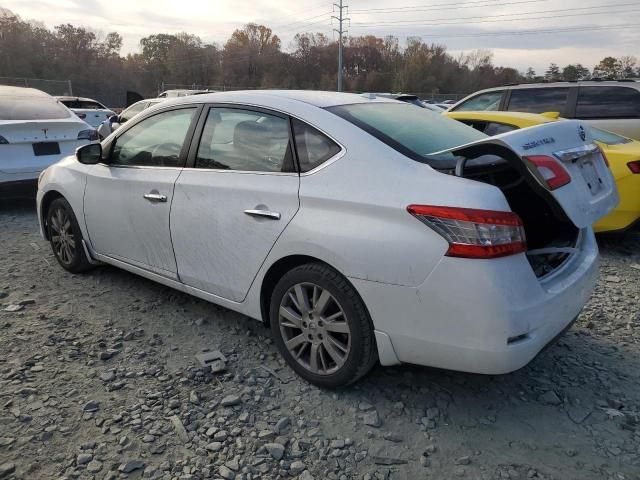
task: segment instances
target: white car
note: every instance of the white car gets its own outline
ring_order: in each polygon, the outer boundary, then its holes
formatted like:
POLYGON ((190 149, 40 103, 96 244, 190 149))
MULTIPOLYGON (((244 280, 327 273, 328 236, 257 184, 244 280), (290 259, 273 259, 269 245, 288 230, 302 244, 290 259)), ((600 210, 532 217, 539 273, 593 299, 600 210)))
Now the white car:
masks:
POLYGON ((9 86, 0 86, 0 197, 29 195, 33 196, 35 192, 35 183, 39 175, 45 168, 63 158, 74 154, 76 148, 98 139, 97 131, 91 128, 57 100, 44 92, 35 89, 9 86))
POLYGON ((77 115, 81 119, 91 126, 96 128, 104 121, 116 114, 112 110, 106 107, 101 103, 89 98, 64 96, 57 96, 56 98, 63 104, 77 115))
POLYGON ((64 269, 79 273, 102 261, 268 323, 282 356, 304 379, 329 388, 357 381, 378 359, 382 365, 409 363, 489 374, 507 373, 523 366, 574 321, 592 293, 598 270, 598 252, 591 224, 614 208, 618 200, 613 178, 589 131, 576 121, 559 122, 491 137, 433 112, 393 100, 343 93, 299 91, 256 91, 219 93, 171 100, 144 111, 99 145, 89 146, 46 170, 40 180, 37 202, 41 231, 64 269))
POLYGON ((139 101, 129 106, 118 115, 113 114, 100 124, 97 129, 101 139, 104 139, 123 124, 136 115, 146 109, 164 100, 165 99, 160 98, 154 99, 147 99, 139 101))

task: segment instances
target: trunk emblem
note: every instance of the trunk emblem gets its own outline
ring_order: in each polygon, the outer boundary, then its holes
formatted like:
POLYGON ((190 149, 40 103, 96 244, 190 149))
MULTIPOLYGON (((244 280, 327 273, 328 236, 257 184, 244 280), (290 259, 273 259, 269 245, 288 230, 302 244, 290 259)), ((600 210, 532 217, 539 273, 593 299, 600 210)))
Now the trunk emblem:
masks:
POLYGON ((584 141, 586 140, 586 133, 584 128, 581 124, 578 128, 578 133, 581 140, 584 141))

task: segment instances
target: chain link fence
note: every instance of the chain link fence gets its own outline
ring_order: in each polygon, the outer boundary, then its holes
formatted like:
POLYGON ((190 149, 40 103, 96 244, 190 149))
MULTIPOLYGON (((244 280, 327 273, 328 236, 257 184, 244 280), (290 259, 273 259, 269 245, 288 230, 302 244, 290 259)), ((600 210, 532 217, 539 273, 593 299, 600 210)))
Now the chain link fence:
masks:
POLYGON ((72 82, 69 80, 56 80, 31 78, 15 77, 0 77, 0 84, 4 85, 34 88, 43 91, 51 95, 73 95, 72 82))

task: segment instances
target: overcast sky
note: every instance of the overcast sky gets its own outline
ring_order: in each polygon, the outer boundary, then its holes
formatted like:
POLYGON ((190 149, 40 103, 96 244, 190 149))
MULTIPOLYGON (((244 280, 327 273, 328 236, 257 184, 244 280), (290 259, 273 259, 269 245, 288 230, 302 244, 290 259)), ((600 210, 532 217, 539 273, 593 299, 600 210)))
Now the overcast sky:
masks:
MULTIPOLYGON (((348 26, 350 35, 374 34, 380 36, 391 34, 398 36, 403 44, 407 36, 420 36, 425 41, 445 44, 452 53, 480 48, 493 49, 495 65, 514 66, 522 71, 531 65, 541 74, 551 61, 562 65, 579 62, 590 68, 605 56, 640 55, 640 2, 629 0, 512 0, 401 0, 350 0, 348 16, 351 20, 348 26)), ((236 28, 248 22, 259 22, 271 27, 282 40, 283 48, 287 49, 295 33, 303 31, 321 32, 331 35, 337 23, 329 17, 337 15, 331 1, 307 0, 172 0, 0 0, 0 6, 8 8, 23 18, 41 21, 49 27, 62 23, 70 23, 104 33, 117 30, 124 38, 123 53, 138 52, 139 38, 154 33, 172 33, 184 31, 200 36, 205 42, 223 43, 236 28)))

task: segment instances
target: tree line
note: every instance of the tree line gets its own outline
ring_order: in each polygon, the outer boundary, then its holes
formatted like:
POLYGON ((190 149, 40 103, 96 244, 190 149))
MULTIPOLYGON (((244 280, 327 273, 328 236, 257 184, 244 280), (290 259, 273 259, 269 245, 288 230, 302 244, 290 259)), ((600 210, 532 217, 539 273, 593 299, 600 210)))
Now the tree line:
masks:
MULTIPOLYGON (((228 40, 221 45, 203 42, 199 37, 185 32, 176 34, 153 34, 140 39, 140 53, 121 55, 122 36, 116 32, 100 34, 84 27, 62 24, 50 30, 39 22, 26 21, 6 10, 0 10, 0 77, 28 77, 71 80, 74 95, 93 97, 111 106, 124 105, 126 91, 133 90, 147 97, 156 96, 162 86, 181 85, 216 86, 220 88, 286 88, 332 90, 336 89, 338 43, 322 33, 298 33, 286 52, 279 37, 267 26, 250 23, 234 31, 228 40)), ((575 80, 598 76, 617 78, 639 74, 634 57, 606 58, 591 71, 579 64, 569 65, 562 69, 553 63, 541 77, 531 68, 523 73, 514 68, 494 66, 492 51, 478 50, 454 56, 442 45, 424 42, 418 37, 409 37, 401 47, 398 37, 388 36, 383 38, 368 35, 346 38, 344 45, 344 90, 349 91, 399 91, 419 94, 424 97, 446 93, 466 94, 484 88, 511 83, 546 80, 575 80)))

